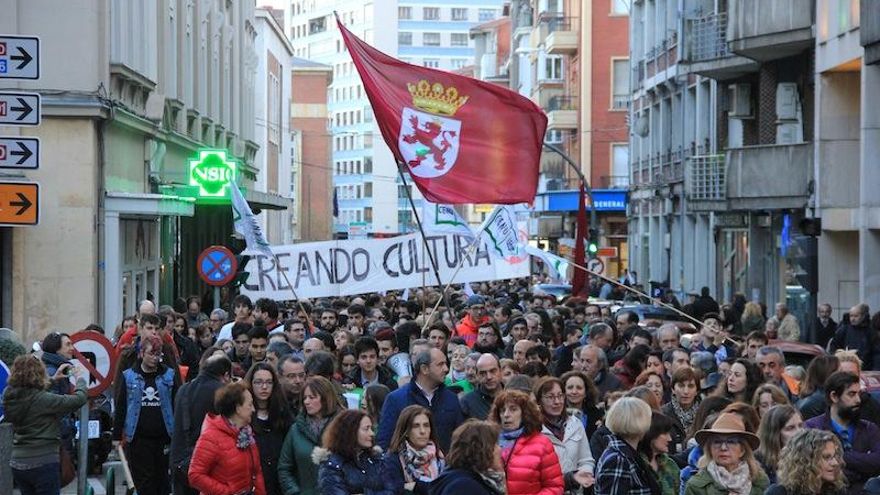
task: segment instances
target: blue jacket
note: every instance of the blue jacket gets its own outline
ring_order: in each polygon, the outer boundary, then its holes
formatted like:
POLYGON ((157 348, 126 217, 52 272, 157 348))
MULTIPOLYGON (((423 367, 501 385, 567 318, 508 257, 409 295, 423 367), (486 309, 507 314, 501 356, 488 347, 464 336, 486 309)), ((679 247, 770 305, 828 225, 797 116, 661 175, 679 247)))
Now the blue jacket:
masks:
POLYGON ((499 495, 499 493, 490 486, 475 472, 458 469, 451 469, 446 471, 436 480, 430 484, 429 491, 430 495, 499 495))
POLYGON ((384 455, 376 452, 364 453, 355 461, 348 460, 323 448, 316 448, 313 453, 313 459, 319 464, 318 473, 318 489, 322 495, 348 495, 352 494, 375 495, 392 495, 396 493, 388 477, 384 475, 384 455))
MULTIPOLYGON (((131 442, 136 431, 141 409, 141 403, 145 382, 143 375, 133 368, 129 368, 123 372, 125 387, 125 402, 124 433, 126 442, 131 442)), ((160 402, 160 407, 168 436, 170 437, 174 431, 173 407, 174 381, 174 372, 172 368, 165 367, 163 371, 156 377, 156 384, 160 402)))
POLYGON ((409 405, 418 405, 428 408, 432 412, 437 432, 438 445, 444 453, 448 453, 451 442, 452 433, 464 420, 458 397, 441 383, 436 390, 430 404, 414 379, 410 383, 392 392, 387 396, 381 412, 376 441, 379 446, 387 450, 398 418, 402 410, 409 405))

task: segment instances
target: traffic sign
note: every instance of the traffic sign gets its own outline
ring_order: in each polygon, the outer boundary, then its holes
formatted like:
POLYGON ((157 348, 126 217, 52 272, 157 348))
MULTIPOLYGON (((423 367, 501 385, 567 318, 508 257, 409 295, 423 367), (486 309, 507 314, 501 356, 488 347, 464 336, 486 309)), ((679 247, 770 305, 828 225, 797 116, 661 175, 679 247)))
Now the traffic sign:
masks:
POLYGON ((592 272, 600 275, 604 274, 605 266, 604 262, 600 259, 594 259, 596 258, 588 260, 587 265, 587 269, 592 272))
POLYGON ((221 246, 212 246, 202 251, 197 260, 197 268, 200 278, 207 284, 213 286, 222 286, 227 284, 232 281, 237 272, 238 264, 234 254, 228 248, 221 246))
POLYGON ((0 186, 0 226, 20 226, 37 225, 39 221, 39 183, 25 182, 1 181, 0 186))
POLYGON ((7 91, 2 91, 0 94, 0 125, 29 126, 36 126, 40 124, 41 116, 41 98, 39 94, 35 93, 30 93, 7 91))
POLYGON ((40 156, 39 152, 40 146, 40 142, 38 138, 32 137, 4 137, 0 136, 0 169, 38 169, 40 156))
POLYGON ((94 397, 99 395, 110 386, 114 377, 117 355, 111 342, 103 335, 96 332, 84 331, 73 334, 70 339, 73 344, 73 355, 72 364, 80 369, 82 376, 87 376, 88 393, 89 397, 94 397))
MULTIPOLYGON (((0 361, 0 397, 2 397, 4 390, 5 390, 10 373, 9 369, 3 361, 0 361)), ((0 421, 4 420, 4 413, 2 403, 0 400, 0 421)))
POLYGON ((602 247, 598 248, 597 252, 597 256, 600 257, 610 258, 614 258, 618 257, 618 248, 614 246, 609 247, 602 247))
POLYGON ((22 36, 0 35, 0 79, 26 79, 35 80, 40 78, 40 38, 32 36, 22 36))

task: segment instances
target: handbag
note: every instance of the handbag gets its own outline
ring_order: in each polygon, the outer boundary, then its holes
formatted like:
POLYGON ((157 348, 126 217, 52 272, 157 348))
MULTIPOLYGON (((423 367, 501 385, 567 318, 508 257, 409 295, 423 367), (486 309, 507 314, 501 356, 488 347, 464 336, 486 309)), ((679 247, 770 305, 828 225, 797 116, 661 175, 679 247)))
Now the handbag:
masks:
POLYGON ((60 486, 63 488, 72 482, 76 476, 76 470, 70 454, 67 449, 60 445, 59 450, 60 478, 60 486))

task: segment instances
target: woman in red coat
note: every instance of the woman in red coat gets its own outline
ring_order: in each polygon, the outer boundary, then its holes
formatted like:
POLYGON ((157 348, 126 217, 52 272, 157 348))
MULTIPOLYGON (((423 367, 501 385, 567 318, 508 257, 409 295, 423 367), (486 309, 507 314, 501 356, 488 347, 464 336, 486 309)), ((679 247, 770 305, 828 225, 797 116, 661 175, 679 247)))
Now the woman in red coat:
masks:
POLYGON ((507 390, 497 394, 488 418, 501 426, 499 445, 501 449, 501 459, 505 474, 508 495, 562 495, 564 488, 564 482, 560 464, 552 444, 548 438, 541 433, 542 420, 537 404, 524 392, 513 390, 507 390))
POLYGON ((224 386, 215 393, 215 409, 219 415, 210 415, 205 419, 201 434, 195 447, 188 474, 190 485, 204 495, 236 495, 241 494, 266 495, 258 448, 250 424, 254 411, 253 399, 246 382, 238 382, 224 386))

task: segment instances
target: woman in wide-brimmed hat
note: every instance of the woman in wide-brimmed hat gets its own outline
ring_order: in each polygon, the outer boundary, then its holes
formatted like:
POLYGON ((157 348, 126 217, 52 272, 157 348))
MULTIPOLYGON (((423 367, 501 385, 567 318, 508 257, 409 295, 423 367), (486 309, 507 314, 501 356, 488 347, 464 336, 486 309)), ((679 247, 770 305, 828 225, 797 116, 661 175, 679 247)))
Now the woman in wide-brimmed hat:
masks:
POLYGON ((688 481, 685 490, 685 495, 762 495, 769 484, 769 479, 753 456, 753 452, 760 444, 759 437, 747 431, 739 415, 731 413, 722 413, 709 429, 699 430, 694 437, 703 449, 704 455, 699 461, 700 471, 688 481))

